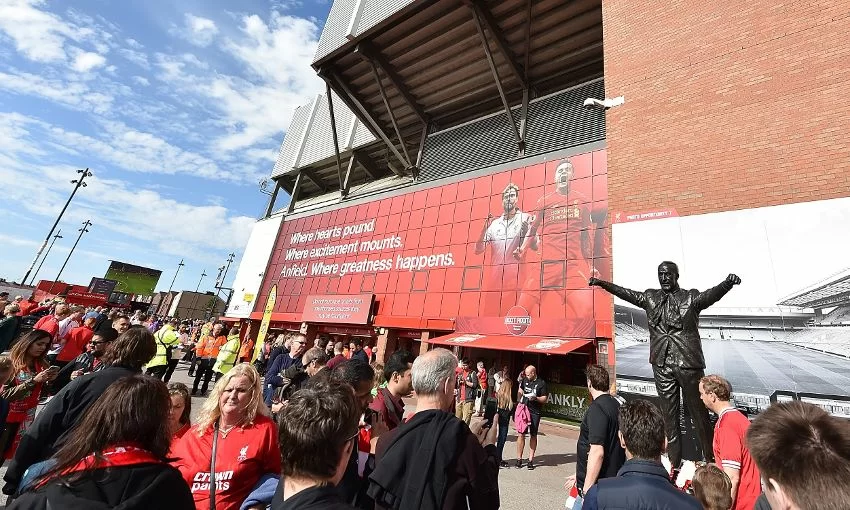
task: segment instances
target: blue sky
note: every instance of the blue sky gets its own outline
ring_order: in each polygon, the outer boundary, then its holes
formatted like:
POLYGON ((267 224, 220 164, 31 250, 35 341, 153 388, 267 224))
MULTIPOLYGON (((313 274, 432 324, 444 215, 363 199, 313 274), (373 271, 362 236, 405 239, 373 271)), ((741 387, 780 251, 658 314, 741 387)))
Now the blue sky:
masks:
POLYGON ((185 262, 174 289, 195 289, 203 269, 208 275, 201 288, 211 288, 217 271, 232 250, 238 256, 227 278, 231 281, 254 222, 264 209, 266 197, 258 191, 257 181, 269 174, 294 109, 324 89, 310 66, 331 1, 189 0, 0 0, 0 176, 4 185, 0 206, 5 220, 0 227, 0 277, 19 282, 71 190, 75 169, 89 167, 94 174, 75 198, 59 226, 63 233, 38 275, 41 280, 55 277, 85 219, 93 221, 61 277, 64 281, 87 285, 92 276, 103 276, 111 259, 163 270, 158 289, 167 289, 181 257, 185 262))

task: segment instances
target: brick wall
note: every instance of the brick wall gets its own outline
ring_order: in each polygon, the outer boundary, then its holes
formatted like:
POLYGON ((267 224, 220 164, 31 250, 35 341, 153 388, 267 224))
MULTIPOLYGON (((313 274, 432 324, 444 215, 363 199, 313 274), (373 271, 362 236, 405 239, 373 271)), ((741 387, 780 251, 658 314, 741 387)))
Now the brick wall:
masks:
POLYGON ((611 211, 633 212, 672 207, 682 215, 850 196, 850 27, 850 1, 786 1, 783 6, 771 1, 725 2, 606 0, 603 5, 606 97, 625 96, 626 104, 608 111, 607 122, 609 206, 611 211))

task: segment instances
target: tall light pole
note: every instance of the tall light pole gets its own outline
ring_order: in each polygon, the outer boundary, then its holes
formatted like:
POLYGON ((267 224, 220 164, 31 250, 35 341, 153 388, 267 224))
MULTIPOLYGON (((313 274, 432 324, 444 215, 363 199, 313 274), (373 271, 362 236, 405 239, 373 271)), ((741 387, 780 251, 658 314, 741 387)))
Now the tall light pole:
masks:
POLYGON ((227 275, 229 268, 235 257, 235 253, 230 253, 227 260, 227 264, 225 268, 224 273, 221 279, 221 284, 223 285, 227 275))
MULTIPOLYGON (((53 239, 47 249, 38 267, 32 277, 30 284, 36 281, 36 278, 44 262, 48 256, 51 250, 57 239, 62 239, 61 232, 61 228, 53 237, 53 239)), ((21 282, 25 284, 27 282, 21 282)))
POLYGON ((177 267, 177 270, 172 281, 168 291, 169 295, 172 290, 173 286, 180 271, 183 266, 185 266, 183 259, 182 258, 177 267))
POLYGON ((198 285, 197 285, 193 301, 192 310, 193 315, 196 310, 196 306, 197 302, 199 289, 201 284, 203 280, 207 275, 204 268, 200 277, 198 285))
POLYGON ((200 277, 199 283, 198 284, 196 288, 196 293, 198 292, 202 281, 203 281, 204 277, 208 276, 207 275, 205 272, 205 269, 204 269, 200 277))
POLYGON ((83 224, 82 228, 78 229, 79 234, 66 259, 50 287, 47 294, 51 293, 56 281, 58 281, 60 277, 71 257, 81 238, 85 233, 89 232, 88 227, 93 225, 90 220, 86 220, 83 224))
POLYGON ((90 177, 93 175, 87 167, 85 170, 80 169, 75 172, 81 174, 79 178, 71 181, 75 186, 72 192, 47 235, 26 273, 21 282, 25 283, 29 277, 35 265, 42 253, 66 210, 80 187, 86 187, 87 185, 84 181, 85 177, 90 177))
POLYGON ((170 315, 170 309, 172 305, 172 299, 171 292, 174 284, 179 273, 181 269, 185 264, 183 259, 181 258, 174 276, 167 293, 168 301, 168 306, 165 311, 164 310, 165 315, 170 315))
POLYGON ((224 287, 226 277, 230 266, 234 260, 235 254, 231 252, 228 256, 226 267, 224 269, 224 273, 221 277, 221 281, 219 289, 219 294, 221 290, 227 290, 228 294, 227 298, 225 302, 224 310, 226 311, 233 293, 233 289, 224 287))

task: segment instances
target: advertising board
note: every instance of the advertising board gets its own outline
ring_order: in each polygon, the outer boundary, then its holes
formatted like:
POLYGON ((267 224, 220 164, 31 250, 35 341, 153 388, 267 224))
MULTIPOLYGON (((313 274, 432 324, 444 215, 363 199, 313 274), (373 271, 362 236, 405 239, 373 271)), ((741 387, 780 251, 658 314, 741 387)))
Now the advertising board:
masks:
POLYGON ((595 337, 595 319, 611 321, 611 297, 587 286, 589 276, 610 277, 610 246, 608 234, 606 164, 605 151, 596 151, 516 168, 329 211, 288 219, 282 225, 272 255, 266 278, 256 302, 264 303, 270 286, 278 284, 277 312, 303 314, 309 296, 375 294, 378 316, 441 318, 456 320, 455 330, 487 334, 589 338, 595 337))
POLYGON ((116 261, 111 261, 106 273, 103 279, 113 280, 117 282, 114 291, 130 294, 147 295, 152 295, 161 275, 161 271, 157 270, 116 261))

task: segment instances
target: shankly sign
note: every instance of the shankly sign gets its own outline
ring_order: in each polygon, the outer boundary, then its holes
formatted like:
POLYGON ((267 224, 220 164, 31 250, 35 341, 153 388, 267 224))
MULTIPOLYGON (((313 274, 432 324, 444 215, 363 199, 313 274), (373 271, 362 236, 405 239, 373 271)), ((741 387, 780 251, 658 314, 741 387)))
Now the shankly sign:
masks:
POLYGON ((349 324, 368 324, 374 296, 370 294, 362 294, 360 295, 312 295, 308 297, 302 316, 302 321, 307 322, 340 323, 349 324))

